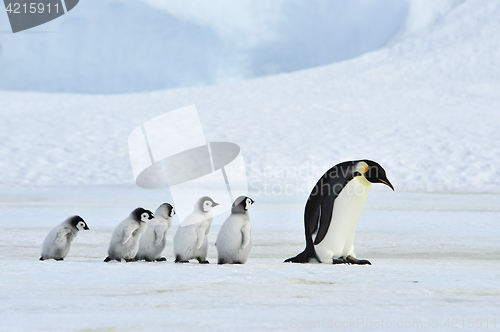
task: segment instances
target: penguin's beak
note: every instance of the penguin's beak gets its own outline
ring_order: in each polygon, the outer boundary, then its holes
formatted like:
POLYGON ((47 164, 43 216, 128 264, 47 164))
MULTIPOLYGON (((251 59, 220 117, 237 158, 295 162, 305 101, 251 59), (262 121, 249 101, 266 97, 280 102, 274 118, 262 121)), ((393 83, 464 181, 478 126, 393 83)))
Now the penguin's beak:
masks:
POLYGON ((87 230, 89 230, 89 228, 90 227, 86 226, 82 229, 87 230))
POLYGON ((379 179, 380 182, 386 184, 388 186, 394 191, 394 188, 387 178, 385 180, 381 179, 379 179))
POLYGON ((219 205, 218 203, 214 202, 212 206, 213 207, 215 207, 219 205))

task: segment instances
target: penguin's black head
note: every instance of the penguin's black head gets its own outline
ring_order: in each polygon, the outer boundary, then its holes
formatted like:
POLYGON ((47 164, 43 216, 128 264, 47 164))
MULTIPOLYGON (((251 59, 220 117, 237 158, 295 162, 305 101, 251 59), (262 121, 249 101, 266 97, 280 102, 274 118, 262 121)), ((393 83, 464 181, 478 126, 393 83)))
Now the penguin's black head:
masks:
POLYGON ((207 212, 211 211, 213 207, 215 207, 220 204, 213 201, 210 197, 207 196, 201 197, 198 202, 198 207, 201 211, 206 212, 207 212))
POLYGON ((152 219, 154 218, 154 216, 152 212, 142 208, 140 207, 132 211, 131 215, 134 220, 138 222, 147 222, 152 219))
POLYGON ((89 228, 85 221, 79 216, 76 215, 69 218, 69 220, 70 224, 79 230, 89 230, 89 228))
POLYGON ((156 217, 157 216, 160 216, 166 219, 169 218, 173 217, 176 214, 174 209, 171 204, 167 203, 162 203, 155 212, 156 217))
POLYGON ((370 160, 362 160, 359 162, 364 162, 365 164, 362 170, 356 170, 356 172, 362 174, 369 182, 374 183, 382 183, 388 186, 393 190, 395 189, 387 178, 386 173, 382 166, 375 162, 370 160))
POLYGON ((251 205, 253 205, 255 201, 248 197, 244 196, 239 196, 234 202, 232 206, 232 212, 235 213, 247 212, 251 205))

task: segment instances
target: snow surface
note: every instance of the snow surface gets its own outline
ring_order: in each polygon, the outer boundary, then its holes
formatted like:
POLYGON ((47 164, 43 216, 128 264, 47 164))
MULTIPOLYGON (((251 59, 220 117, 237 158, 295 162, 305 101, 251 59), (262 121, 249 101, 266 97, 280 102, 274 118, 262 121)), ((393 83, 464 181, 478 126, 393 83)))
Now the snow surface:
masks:
MULTIPOLYGON (((252 330, 305 330, 293 327, 312 321, 345 322, 365 320, 357 326, 360 331, 370 329, 367 322, 413 324, 407 330, 419 330, 418 321, 425 327, 437 319, 442 330, 447 318, 467 319, 497 320, 497 329, 500 323, 499 246, 500 195, 466 195, 372 192, 355 238, 357 256, 372 261, 372 266, 336 266, 316 264, 283 264, 283 260, 301 251, 304 247, 302 221, 304 198, 257 197, 251 210, 253 249, 246 265, 230 266, 187 264, 173 264, 172 239, 178 223, 168 232, 165 263, 103 263, 113 228, 138 204, 153 209, 162 201, 161 191, 145 190, 135 187, 86 187, 0 188, 0 331, 24 330, 37 331, 73 331, 156 330, 160 329, 217 331, 252 330), (77 235, 66 261, 38 261, 44 237, 56 223, 76 211, 87 221, 90 230, 77 235)), ((217 216, 209 235, 209 259, 213 264, 216 259, 215 239, 224 216, 217 216)))

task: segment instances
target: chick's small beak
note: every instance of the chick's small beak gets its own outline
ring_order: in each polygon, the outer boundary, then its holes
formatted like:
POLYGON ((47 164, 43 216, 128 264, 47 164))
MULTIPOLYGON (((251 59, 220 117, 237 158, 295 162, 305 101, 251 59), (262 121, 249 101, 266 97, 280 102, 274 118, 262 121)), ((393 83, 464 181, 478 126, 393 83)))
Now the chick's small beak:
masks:
POLYGON ((212 206, 215 207, 219 205, 218 203, 214 202, 212 206))

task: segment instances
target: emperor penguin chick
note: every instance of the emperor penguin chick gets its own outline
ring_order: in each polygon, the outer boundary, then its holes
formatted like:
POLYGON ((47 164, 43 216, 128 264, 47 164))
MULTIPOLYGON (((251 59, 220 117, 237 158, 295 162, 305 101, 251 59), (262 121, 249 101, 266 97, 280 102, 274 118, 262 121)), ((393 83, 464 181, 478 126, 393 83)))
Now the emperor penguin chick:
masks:
POLYGON ((155 218, 149 222, 145 232, 140 239, 138 252, 136 256, 136 260, 157 261, 166 261, 165 257, 160 256, 166 245, 166 235, 172 223, 172 218, 175 214, 174 208, 168 203, 162 203, 154 213, 155 218))
POLYGON ((189 215, 186 218, 179 226, 174 237, 174 247, 175 263, 186 263, 191 259, 197 259, 200 264, 205 264, 209 263, 206 258, 208 248, 207 235, 210 229, 211 223, 213 218, 212 209, 219 204, 215 202, 208 196, 204 196, 198 200, 194 207, 194 211, 189 215))
POLYGON ((73 216, 68 218, 63 222, 52 229, 46 237, 44 241, 40 260, 54 259, 59 261, 64 259, 68 253, 74 239, 80 230, 89 230, 89 229, 85 221, 79 216, 73 216))
POLYGON ((121 261, 123 259, 128 262, 134 261, 139 247, 139 241, 141 236, 146 230, 147 226, 147 222, 155 217, 151 211, 141 208, 137 208, 131 212, 130 216, 121 222, 115 229, 112 235, 108 251, 108 257, 103 261, 106 262, 113 260, 121 261))
POLYGON ((251 224, 248 212, 248 208, 255 203, 251 198, 244 196, 239 196, 234 202, 232 207, 231 214, 226 220, 222 226, 217 237, 216 244, 218 255, 218 264, 244 264, 248 259, 252 245, 251 238, 251 224))

